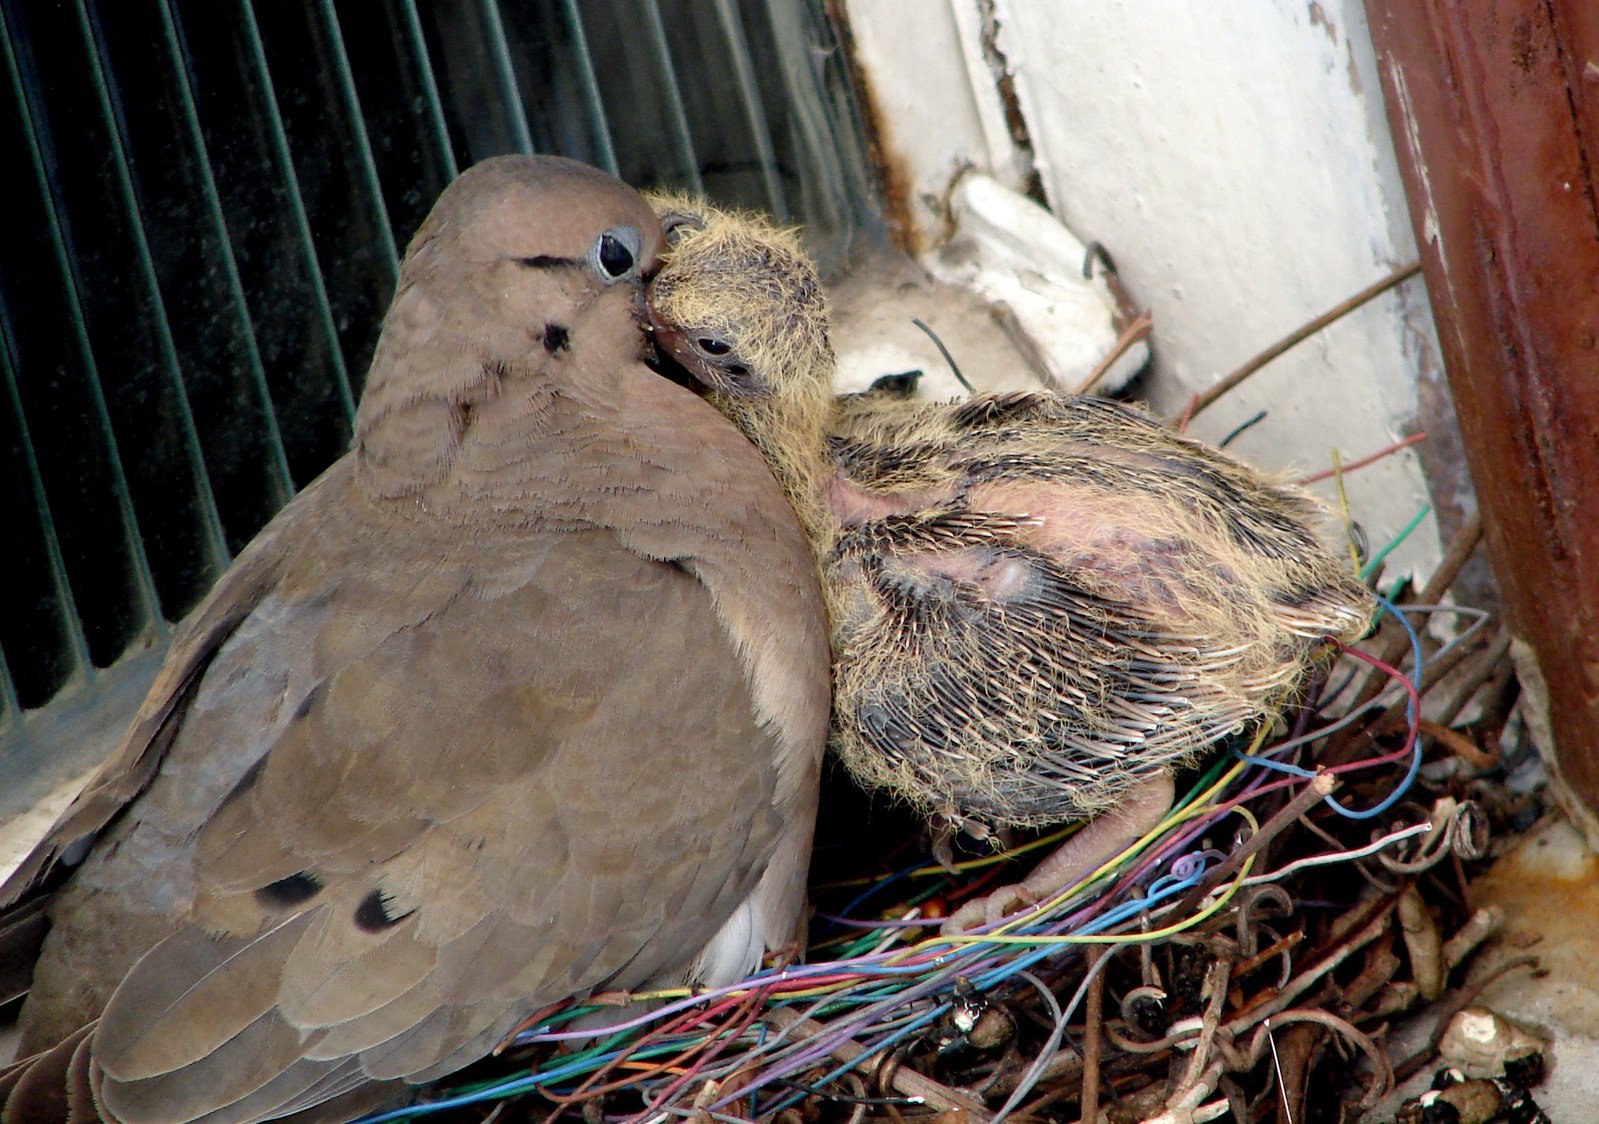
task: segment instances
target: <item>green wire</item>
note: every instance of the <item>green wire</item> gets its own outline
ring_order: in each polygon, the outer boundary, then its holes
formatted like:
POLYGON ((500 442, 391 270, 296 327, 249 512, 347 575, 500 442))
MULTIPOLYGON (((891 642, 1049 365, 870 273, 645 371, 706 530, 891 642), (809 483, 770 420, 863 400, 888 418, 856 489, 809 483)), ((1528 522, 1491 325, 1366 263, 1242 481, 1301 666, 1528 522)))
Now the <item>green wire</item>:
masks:
POLYGON ((1368 561, 1358 574, 1362 580, 1369 578, 1392 551, 1405 541, 1421 522, 1432 510, 1430 504, 1424 504, 1421 509, 1394 539, 1368 561))

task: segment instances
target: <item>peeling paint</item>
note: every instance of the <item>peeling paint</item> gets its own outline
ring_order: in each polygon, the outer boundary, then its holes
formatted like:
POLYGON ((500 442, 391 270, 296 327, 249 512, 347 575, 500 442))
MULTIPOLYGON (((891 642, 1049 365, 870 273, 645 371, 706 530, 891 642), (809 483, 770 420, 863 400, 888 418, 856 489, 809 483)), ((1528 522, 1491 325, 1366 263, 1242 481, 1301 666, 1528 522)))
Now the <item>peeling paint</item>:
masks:
POLYGON ((924 249, 920 225, 916 222, 912 208, 914 177, 893 145, 890 132, 890 120, 880 106, 875 89, 856 48, 849 21, 838 0, 828 0, 828 16, 836 31, 861 113, 870 163, 878 184, 884 222, 895 245, 914 256, 924 249))
MULTIPOLYGON (((1434 193, 1420 138, 1419 125, 1403 71, 1396 59, 1386 54, 1381 62, 1389 76, 1399 115, 1404 125, 1404 142, 1414 171, 1418 190, 1423 199, 1422 240, 1438 257, 1440 275, 1449 291, 1449 299, 1452 304, 1458 299, 1451 281, 1452 273, 1440 232, 1434 193)), ((1458 322, 1455 327, 1457 339, 1456 346, 1465 346, 1458 322)))
POLYGON ((1033 145, 1015 85, 1015 77, 1005 53, 999 45, 1000 23, 996 0, 975 0, 980 26, 980 46, 1002 106, 1006 125, 1012 142, 1025 161, 1026 194, 1041 204, 1046 203, 1041 182, 1033 162, 1033 145))
POLYGON ((1309 6, 1309 18, 1311 25, 1323 27, 1329 40, 1336 46, 1338 42, 1338 31, 1336 26, 1328 17, 1321 4, 1316 0, 1312 0, 1309 6))

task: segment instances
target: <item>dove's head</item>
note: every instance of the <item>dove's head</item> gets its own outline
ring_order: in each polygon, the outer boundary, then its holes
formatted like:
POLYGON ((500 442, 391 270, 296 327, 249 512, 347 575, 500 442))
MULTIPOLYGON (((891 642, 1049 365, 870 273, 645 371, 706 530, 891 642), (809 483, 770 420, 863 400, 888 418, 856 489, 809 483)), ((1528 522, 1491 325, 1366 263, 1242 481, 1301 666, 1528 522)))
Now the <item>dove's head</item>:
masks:
POLYGON ((558 384, 597 400, 616 397, 618 379, 651 375, 641 364, 648 350, 641 288, 667 246, 661 224, 640 194, 596 168, 554 156, 500 156, 483 161, 461 174, 443 193, 409 245, 372 363, 356 423, 356 449, 377 490, 387 494, 413 491, 444 479, 475 420, 498 399, 525 399, 558 384))
POLYGON ((659 195, 652 200, 665 225, 670 246, 663 267, 648 286, 648 306, 658 348, 700 384, 710 400, 764 447, 761 431, 774 427, 818 431, 831 407, 834 360, 828 336, 828 310, 825 292, 796 232, 774 226, 764 216, 723 211, 696 199, 659 195))

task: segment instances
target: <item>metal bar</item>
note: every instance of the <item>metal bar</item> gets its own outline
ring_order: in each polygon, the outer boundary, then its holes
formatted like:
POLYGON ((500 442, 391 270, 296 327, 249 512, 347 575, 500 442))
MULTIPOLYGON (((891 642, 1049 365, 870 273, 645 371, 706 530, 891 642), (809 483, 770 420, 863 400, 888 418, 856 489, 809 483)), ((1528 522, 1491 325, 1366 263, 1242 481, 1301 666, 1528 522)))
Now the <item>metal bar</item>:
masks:
POLYGON ((170 0, 159 0, 157 7, 172 72, 182 100, 181 119, 187 123, 192 166, 201 181, 203 203, 217 240, 220 269, 240 328, 239 338, 244 345, 249 379, 261 408, 270 456, 270 471, 276 505, 280 507, 294 495, 295 487, 259 349, 211 161, 199 123, 198 112, 170 0))
POLYGON ((340 93, 351 120, 352 131, 362 175, 374 214, 378 217, 379 239, 389 267, 389 280, 392 285, 398 278, 399 256, 365 121, 337 14, 331 0, 321 0, 320 9, 329 38, 333 48, 335 70, 340 93))
POLYGON ((480 0, 480 8, 490 33, 489 49, 495 78, 500 87, 502 103, 510 117, 511 127, 519 152, 532 155, 534 148, 529 127, 516 78, 515 71, 497 0, 480 0))
MULTIPOLYGON (((31 161, 48 217, 49 236, 59 274, 66 281, 65 294, 72 322, 73 338, 87 377, 90 399, 112 476, 114 498, 124 539, 134 570, 134 583, 146 628, 160 620, 159 599, 132 501, 97 366, 89 340, 80 297, 83 286, 63 230, 56 187, 48 173, 38 142, 37 120, 25 89, 11 29, 4 7, 0 5, 0 36, 28 144, 31 161)), ((85 659, 79 669, 91 684, 96 674, 92 661, 85 659)))
POLYGON ((802 183, 812 190, 803 191, 802 206, 808 204, 810 212, 793 220, 835 229, 847 229, 847 187, 841 147, 829 117, 824 78, 826 54, 815 49, 816 16, 787 0, 766 0, 765 8, 778 55, 786 102, 785 106, 790 133, 794 140, 796 171, 802 183))
POLYGON ((668 44, 658 0, 643 0, 639 8, 644 17, 645 32, 651 49, 657 58, 666 81, 662 90, 671 127, 672 139, 677 148, 688 177, 688 186, 694 193, 703 195, 705 191, 676 71, 668 44))
MULTIPOLYGON (((128 217, 133 236, 139 273, 149 294, 148 316, 158 343, 161 371, 170 385, 184 447, 194 474, 203 519, 205 559, 210 573, 221 574, 231 558, 186 385, 183 380, 176 346, 150 249, 129 163, 123 122, 112 104, 105 68, 106 48, 98 28, 92 23, 84 0, 77 0, 75 10, 91 70, 95 94, 106 123, 119 200, 128 217)), ((163 640, 166 634, 164 614, 157 614, 157 629, 163 640)))
POLYGON ((714 0, 716 15, 729 45, 734 82, 744 109, 747 123, 750 128, 772 216, 781 224, 790 221, 789 211, 777 171, 775 152, 735 0, 714 0))
MULTIPOLYGON (((59 613, 63 621, 74 668, 92 678, 94 674, 90 650, 67 574, 65 559, 62 553, 48 496, 35 453, 16 376, 16 360, 8 310, 0 304, 0 365, 3 369, 9 405, 16 420, 32 493, 41 528, 59 613)), ((20 712, 8 669, 5 675, 6 704, 15 714, 20 712)), ((8 57, 10 53, 10 38, 7 30, 6 46, 8 57)))
POLYGON ((406 30, 414 54, 419 63, 427 119, 442 161, 452 181, 457 175, 458 169, 443 109, 437 82, 415 0, 402 0, 406 30))
POLYGON ((307 261, 317 313, 327 340, 341 402, 347 418, 353 426, 355 404, 309 222, 294 166, 258 26, 250 0, 238 0, 243 16, 241 24, 266 94, 264 102, 274 154, 285 183, 286 191, 301 249, 307 261))
POLYGON ((1522 666, 1528 701, 1546 706, 1560 773, 1573 794, 1588 805, 1589 841, 1599 843, 1599 510, 1599 136, 1582 127, 1593 88, 1580 60, 1599 59, 1599 21, 1577 0, 1507 0, 1495 5, 1454 4, 1441 0, 1366 0, 1385 98, 1454 402, 1483 516, 1485 540, 1500 583, 1511 631, 1535 652, 1537 668, 1522 666), (1535 682, 1541 671, 1546 701, 1535 682))
POLYGON ((576 49, 578 70, 593 136, 599 149, 600 166, 613 175, 617 175, 619 170, 611 136, 581 17, 574 0, 562 0, 562 11, 576 49))
POLYGON ((0 735, 21 727, 22 713, 20 703, 4 652, 0 647, 0 735))

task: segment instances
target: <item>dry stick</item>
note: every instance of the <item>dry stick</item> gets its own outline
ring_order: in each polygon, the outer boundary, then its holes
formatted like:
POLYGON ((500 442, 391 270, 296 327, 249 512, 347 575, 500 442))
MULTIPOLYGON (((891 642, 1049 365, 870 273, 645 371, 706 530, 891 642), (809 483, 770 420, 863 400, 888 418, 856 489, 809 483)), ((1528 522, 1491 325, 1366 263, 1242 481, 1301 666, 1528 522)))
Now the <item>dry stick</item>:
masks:
MULTIPOLYGON (((1375 1079, 1372 1088, 1365 1093, 1359 1103, 1363 1108, 1370 1109, 1394 1086, 1394 1071, 1385 1053, 1372 1039, 1345 1020, 1322 1010, 1309 1008, 1286 1010, 1274 1016, 1278 1023, 1314 1023, 1334 1030, 1360 1049, 1373 1065, 1375 1079)), ((1262 1026, 1251 1043, 1249 1058, 1257 1065, 1265 1056, 1267 1029, 1262 1026)))
MULTIPOLYGON (((1105 972, 1093 974, 1085 1000, 1085 1024, 1082 1054, 1083 1072, 1079 1115, 1083 1124, 1093 1124, 1098 1118, 1097 1108, 1099 1095, 1104 980, 1105 972)), ((1108 951, 1101 946, 1092 946, 1086 957, 1086 966, 1090 971, 1100 958, 1108 951)))
POLYGON ((1473 951, 1502 928, 1505 918, 1503 911, 1496 907, 1490 906, 1476 910, 1468 920, 1442 947, 1442 955, 1449 970, 1454 971, 1473 951))
POLYGON ((1197 1037, 1191 1058, 1169 1107, 1186 1092, 1198 1086, 1206 1074, 1217 1033, 1221 1025, 1228 992, 1227 984, 1230 977, 1234 960, 1225 950, 1227 945, 1216 948, 1216 956, 1208 968, 1200 993, 1208 1000, 1201 1019, 1200 1033, 1197 1037))
POLYGON ((1511 639, 1508 629, 1501 627, 1490 646, 1480 654, 1472 666, 1462 671, 1454 687, 1454 695, 1438 710, 1437 721, 1446 726, 1453 721, 1481 687, 1496 675, 1509 658, 1511 639))
POLYGON ((1196 396, 1184 414, 1189 421, 1251 375, 1296 345, 1340 318, 1418 272, 1421 264, 1417 261, 1397 268, 1384 278, 1363 289, 1274 343, 1207 390, 1196 396))
POLYGON ((1471 1005, 1488 985, 1513 970, 1525 967, 1537 969, 1539 958, 1533 954, 1513 958, 1495 965, 1451 996, 1434 1004, 1437 1020, 1426 1044, 1393 1068, 1396 1082, 1403 1082, 1420 1069, 1437 1053, 1438 1046, 1450 1020, 1462 1010, 1471 1005))
POLYGON ((1175 910, 1175 916, 1184 916, 1192 912, 1204 895, 1231 877, 1249 857, 1257 853, 1277 835, 1297 821, 1310 807, 1333 792, 1339 783, 1336 777, 1326 773, 1318 773, 1308 784, 1241 845, 1200 884, 1190 889, 1175 910))
MULTIPOLYGON (((1460 526, 1447 547, 1445 553, 1432 575, 1411 603, 1420 606, 1431 606, 1439 603, 1474 552, 1482 537, 1482 523, 1480 511, 1474 511, 1460 526)), ((1401 633, 1390 640, 1378 655, 1384 663, 1394 664, 1409 651, 1409 637, 1401 633)), ((1417 614, 1413 624, 1421 625, 1421 615, 1417 614)))
POLYGON ((1423 718, 1419 723, 1420 735, 1432 738, 1435 742, 1478 771, 1484 771, 1492 768, 1498 763, 1498 753, 1486 751, 1479 747, 1471 737, 1438 722, 1423 718))
POLYGON ((1358 1012, 1385 986, 1390 983, 1402 964, 1400 957, 1393 951, 1391 934, 1388 940, 1373 944, 1368 948, 1364 964, 1360 973, 1343 991, 1343 1005, 1349 1012, 1358 1012))
POLYGON ((1337 467, 1319 471, 1300 478, 1296 482, 1300 487, 1331 478, 1341 473, 1345 475, 1374 463, 1403 449, 1427 440, 1427 433, 1416 433, 1391 444, 1376 452, 1353 461, 1340 463, 1337 467))
MULTIPOLYGON (((1435 606, 1448 591, 1481 540, 1482 528, 1480 512, 1472 512, 1454 535, 1432 576, 1411 603, 1418 606, 1435 606)), ((1322 759, 1325 764, 1341 764, 1347 759, 1349 748, 1370 726, 1358 724, 1333 735, 1324 749, 1322 759)), ((1365 679, 1347 711, 1353 713, 1368 705, 1383 689, 1388 681, 1369 669, 1364 672, 1365 679)), ((1409 637, 1402 631, 1388 640, 1376 655, 1379 660, 1391 666, 1398 666, 1410 649, 1409 637)), ((1416 614, 1413 624, 1420 625, 1422 615, 1416 614)))
MULTIPOLYGON (((891 1077, 891 1083, 896 1090, 935 1108, 968 1113, 971 1121, 982 1122, 990 1120, 987 1109, 981 1102, 908 1068, 898 1066, 891 1077)), ((774 1007, 763 1014, 764 1020, 801 1038, 811 1038, 829 1030, 823 1023, 801 1016, 788 1008, 774 1007)), ((872 1052, 854 1041, 843 1041, 831 1049, 831 1055, 839 1061, 852 1063, 872 1052)))
POLYGON ((1143 311, 1121 332, 1111 349, 1082 382, 1072 392, 1079 395, 1089 393, 1119 359, 1137 343, 1150 335, 1153 327, 1153 319, 1151 312, 1143 311))
MULTIPOLYGON (((1272 1070, 1275 1076, 1282 1120, 1287 1124, 1302 1121, 1310 1077, 1321 1035, 1318 1029, 1306 1024, 1291 1025, 1280 1034, 1269 1017, 1257 1032, 1257 1043, 1262 1037, 1273 1059, 1272 1070)), ((1243 1056, 1238 1068, 1252 1070, 1259 1062, 1248 1054, 1249 1044, 1241 1044, 1243 1056)))
POLYGON ((1296 930, 1259 952, 1254 956, 1239 962, 1234 969, 1234 978, 1239 979, 1277 957, 1291 951, 1305 939, 1305 931, 1296 930))
POLYGON ((1247 1028, 1275 1015, 1290 1006, 1314 984, 1334 971, 1354 954, 1383 935, 1388 929, 1392 913, 1391 902, 1367 924, 1324 959, 1291 981, 1271 1000, 1236 1016, 1226 1024, 1226 1028, 1235 1038, 1247 1028))

